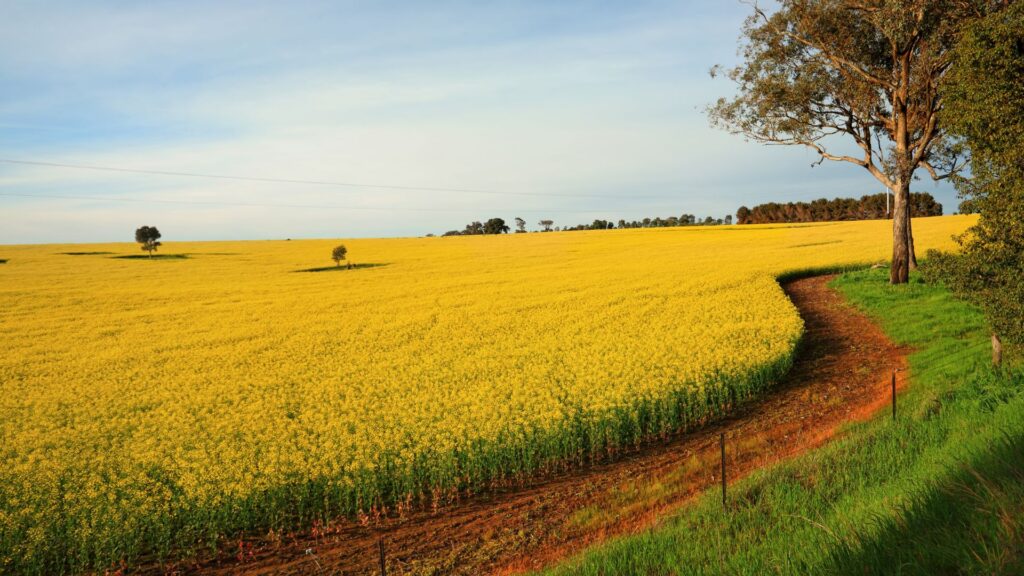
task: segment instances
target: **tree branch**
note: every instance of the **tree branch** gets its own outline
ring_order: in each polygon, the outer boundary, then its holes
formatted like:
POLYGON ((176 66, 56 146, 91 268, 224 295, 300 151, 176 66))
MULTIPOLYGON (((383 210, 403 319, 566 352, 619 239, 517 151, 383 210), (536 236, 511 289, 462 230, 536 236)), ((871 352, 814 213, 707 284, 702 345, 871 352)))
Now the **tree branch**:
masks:
POLYGON ((892 84, 872 74, 856 63, 831 52, 822 45, 787 30, 779 28, 772 24, 766 13, 754 2, 752 6, 756 14, 761 17, 765 24, 777 33, 789 38, 798 43, 812 49, 816 50, 835 65, 838 70, 843 71, 845 67, 851 70, 867 82, 884 89, 892 89, 892 84))
POLYGON ((967 165, 969 161, 965 158, 964 160, 958 163, 955 159, 950 167, 949 171, 943 174, 939 174, 935 168, 926 160, 920 161, 919 165, 924 167, 928 172, 933 180, 936 181, 947 179, 961 172, 967 165))

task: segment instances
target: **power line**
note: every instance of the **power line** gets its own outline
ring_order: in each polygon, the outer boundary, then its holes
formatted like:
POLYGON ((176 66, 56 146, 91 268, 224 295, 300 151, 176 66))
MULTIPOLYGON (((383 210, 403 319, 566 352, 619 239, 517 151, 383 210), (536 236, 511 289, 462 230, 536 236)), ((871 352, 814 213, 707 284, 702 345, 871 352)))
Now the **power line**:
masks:
MULTIPOLYGON (((378 184, 332 181, 257 177, 211 174, 188 172, 139 169, 117 167, 23 160, 0 158, 0 162, 11 164, 45 167, 165 176, 200 178, 268 183, 275 183, 358 188, 418 191, 449 192, 472 194, 580 198, 624 199, 620 196, 605 195, 500 191, 476 189, 378 184)), ((630 196, 629 199, 660 199, 652 196, 630 196)))
POLYGON ((417 212, 450 213, 455 212, 478 213, 482 211, 513 213, 535 213, 539 214, 560 213, 583 213, 606 214, 613 210, 569 209, 525 209, 461 208, 446 209, 440 208, 394 207, 349 206, 314 204, 258 203, 228 202, 192 200, 176 200, 149 198, 123 198, 71 195, 43 194, 29 194, 0 192, 0 196, 11 197, 80 200, 112 202, 148 203, 240 207, 293 208, 306 209, 329 209, 363 211, 396 212, 417 212))

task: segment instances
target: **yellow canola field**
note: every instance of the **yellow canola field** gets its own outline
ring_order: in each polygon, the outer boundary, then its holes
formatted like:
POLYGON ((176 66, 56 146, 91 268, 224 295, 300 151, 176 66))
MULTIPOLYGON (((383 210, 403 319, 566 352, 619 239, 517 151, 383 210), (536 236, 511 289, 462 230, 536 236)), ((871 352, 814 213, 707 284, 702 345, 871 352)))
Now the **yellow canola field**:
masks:
MULTIPOLYGON (((408 499, 444 497, 452 489, 472 489, 534 470, 595 458, 647 437, 679 430, 726 411, 733 403, 755 395, 788 367, 803 325, 775 279, 786 272, 884 261, 892 248, 889 221, 826 224, 624 230, 470 237, 344 240, 356 269, 298 272, 331 264, 330 253, 337 240, 213 242, 174 242, 170 229, 160 254, 185 254, 187 259, 121 259, 114 256, 142 254, 134 244, 0 246, 0 380, 0 572, 76 571, 173 553, 245 530, 284 529, 408 499)), ((973 222, 968 216, 914 219, 917 250, 953 247, 951 237, 973 222)))

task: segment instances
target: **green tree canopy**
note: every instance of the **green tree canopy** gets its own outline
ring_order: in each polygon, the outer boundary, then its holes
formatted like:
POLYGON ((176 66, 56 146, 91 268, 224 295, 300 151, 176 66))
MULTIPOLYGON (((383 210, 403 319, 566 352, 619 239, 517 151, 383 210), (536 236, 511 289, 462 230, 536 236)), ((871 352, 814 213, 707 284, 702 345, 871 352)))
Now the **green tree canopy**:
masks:
POLYGON ((502 218, 492 218, 483 224, 483 234, 495 234, 508 233, 510 229, 502 218))
POLYGON ((331 259, 336 262, 336 266, 340 266, 340 262, 346 259, 347 253, 347 249, 345 245, 337 245, 332 251, 331 259))
POLYGON ((140 244, 141 249, 149 253, 150 258, 152 258, 152 253, 158 249, 162 244, 158 241, 161 236, 161 234, 155 226, 142 226, 135 231, 135 241, 140 244))
POLYGON ((1024 95, 1024 3, 1017 2, 968 27, 953 55, 953 66, 943 85, 945 104, 944 121, 952 132, 964 138, 971 152, 971 178, 956 178, 958 190, 980 214, 978 223, 958 239, 961 246, 961 254, 930 254, 927 271, 932 277, 944 279, 956 293, 978 304, 983 310, 993 330, 993 361, 999 363, 1002 339, 1024 344, 1024 95))

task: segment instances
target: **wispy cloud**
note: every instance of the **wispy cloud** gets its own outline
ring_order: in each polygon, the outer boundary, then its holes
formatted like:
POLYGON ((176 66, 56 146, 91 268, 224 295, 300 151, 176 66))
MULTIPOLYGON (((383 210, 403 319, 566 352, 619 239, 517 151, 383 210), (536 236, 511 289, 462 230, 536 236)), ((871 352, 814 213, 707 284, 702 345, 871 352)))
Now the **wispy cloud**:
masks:
POLYGON ((706 75, 711 63, 732 61, 744 6, 701 2, 644 2, 616 5, 592 2, 399 3, 325 2, 291 3, 8 3, 0 32, 0 157, 273 178, 356 181, 397 185, 592 194, 603 198, 503 197, 462 193, 246 183, 0 165, 0 193, 67 195, 140 200, 173 198, 216 203, 293 204, 395 209, 368 217, 365 210, 149 205, 142 202, 67 201, 0 196, 0 242, 121 239, 137 220, 160 224, 179 238, 419 234, 459 227, 471 218, 527 216, 548 211, 562 223, 579 223, 597 216, 615 218, 693 212, 723 216, 741 203, 873 192, 875 185, 853 167, 808 168, 812 158, 803 151, 762 148, 708 128, 702 107, 731 87, 706 75))

